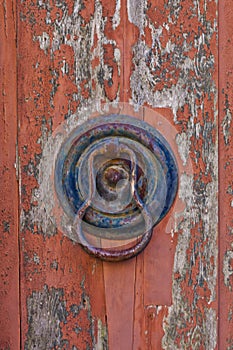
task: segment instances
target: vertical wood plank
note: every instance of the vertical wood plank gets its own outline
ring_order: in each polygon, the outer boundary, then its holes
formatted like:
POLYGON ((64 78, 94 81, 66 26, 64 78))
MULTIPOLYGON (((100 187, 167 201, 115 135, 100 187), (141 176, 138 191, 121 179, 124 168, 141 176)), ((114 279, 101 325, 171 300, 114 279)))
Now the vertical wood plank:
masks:
POLYGON ((134 305, 134 317, 133 332, 134 330, 133 337, 133 342, 132 349, 144 350, 145 346, 145 328, 146 330, 145 321, 145 317, 144 286, 144 250, 140 255, 136 257, 135 276, 135 280, 134 284, 135 284, 134 296, 135 300, 134 305))
POLYGON ((117 350, 118 349, 132 349, 133 339, 134 312, 135 300, 135 259, 131 259, 131 260, 115 264, 111 263, 104 263, 105 298, 106 302, 106 312, 108 324, 108 329, 109 349, 117 350))
POLYGON ((219 1, 219 230, 220 234, 219 241, 219 330, 219 349, 233 349, 233 223, 232 219, 233 213, 233 138, 232 130, 233 98, 233 51, 232 47, 233 43, 233 15, 232 2, 228 0, 219 1))
POLYGON ((43 178, 47 171, 45 164, 47 158, 54 156, 50 148, 46 154, 46 145, 57 126, 70 120, 75 113, 78 117, 81 111, 95 102, 109 102, 118 99, 121 75, 120 64, 122 57, 117 44, 122 41, 122 29, 119 25, 120 16, 115 7, 107 1, 90 1, 76 2, 69 0, 54 2, 35 2, 27 0, 19 4, 18 15, 19 77, 19 108, 20 126, 19 149, 21 160, 21 200, 20 204, 21 216, 21 229, 20 236, 21 250, 22 326, 23 332, 22 343, 25 348, 49 349, 55 347, 59 349, 106 349, 108 341, 105 304, 105 295, 102 262, 91 257, 83 251, 79 245, 63 235, 57 228, 48 207, 40 212, 38 208, 44 204, 41 194, 49 190, 43 178), (116 18, 112 29, 112 17, 116 18))
POLYGON ((0 280, 0 349, 20 349, 19 294, 19 261, 18 238, 18 204, 17 161, 17 89, 16 78, 17 74, 16 55, 16 1, 3 1, 0 6, 0 109, 0 138, 1 142, 0 165, 0 209, 0 280))
POLYGON ((108 325, 110 350, 134 347, 164 349, 194 348, 212 350, 217 346, 216 326, 217 322, 216 274, 217 262, 216 234, 217 230, 216 209, 217 176, 216 155, 216 85, 217 81, 216 18, 216 1, 205 3, 189 1, 185 2, 130 0, 115 1, 114 6, 110 0, 42 2, 25 0, 19 4, 19 92, 21 179, 21 266, 23 342, 26 350, 34 346, 38 348, 104 348, 108 342, 107 327, 108 325), (182 220, 174 238, 175 254, 169 236, 162 242, 162 225, 159 240, 155 236, 147 251, 138 258, 121 264, 104 264, 90 257, 54 227, 52 218, 45 212, 38 214, 38 204, 41 200, 40 193, 48 188, 41 185, 40 172, 47 173, 43 163, 50 154, 44 152, 46 143, 56 127, 93 102, 118 102, 119 100, 131 103, 136 109, 144 104, 155 109, 160 109, 176 128, 177 134, 175 141, 181 161, 185 163, 191 157, 194 170, 193 174, 183 174, 179 196, 185 203, 182 220), (163 274, 164 270, 169 272, 169 280, 166 285, 163 274), (163 267, 163 255, 170 255, 163 267), (157 303, 170 304, 168 310, 157 303), (159 260, 153 259, 156 252, 159 260))
MULTIPOLYGON (((192 173, 183 172, 180 177, 179 198, 184 204, 180 221, 174 233, 175 254, 172 270, 172 303, 163 317, 162 327, 164 332, 160 345, 160 349, 216 349, 218 345, 217 330, 218 301, 217 296, 218 284, 217 275, 218 263, 217 234, 218 230, 217 193, 218 188, 217 137, 218 126, 217 113, 218 58, 217 41, 217 7, 215 1, 202 2, 182 1, 140 1, 128 0, 129 16, 131 20, 141 31, 132 48, 133 52, 130 82, 131 93, 130 100, 136 108, 142 105, 161 111, 176 129, 175 141, 179 159, 184 165, 191 159, 192 173)), ((155 299, 151 307, 157 307, 155 299)), ((148 281, 153 273, 148 272, 148 281)), ((155 285, 151 290, 157 291, 155 285)), ((151 340, 155 335, 151 332, 151 340)))

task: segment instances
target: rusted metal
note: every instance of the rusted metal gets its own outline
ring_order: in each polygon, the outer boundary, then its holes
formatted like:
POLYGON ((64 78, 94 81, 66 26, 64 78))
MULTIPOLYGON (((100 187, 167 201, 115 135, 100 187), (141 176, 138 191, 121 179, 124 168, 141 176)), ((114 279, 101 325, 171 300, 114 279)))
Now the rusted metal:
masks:
MULTIPOLYGON (((147 245, 151 235, 151 230, 168 212, 175 198, 178 185, 178 172, 176 162, 172 151, 169 145, 159 132, 143 122, 124 115, 112 115, 97 118, 88 121, 72 132, 63 143, 57 155, 55 171, 55 188, 60 202, 66 214, 70 216, 70 226, 77 227, 78 241, 94 255, 102 258, 109 261, 126 259, 136 255, 147 245), (102 179, 100 169, 119 158, 120 161, 128 160, 130 166, 122 189, 118 186, 117 192, 113 192, 112 185, 105 187, 105 197, 99 193, 97 185, 102 179), (122 240, 122 245, 127 244, 123 241, 135 237, 139 239, 132 248, 120 250, 106 250, 89 244, 82 232, 83 230, 97 238, 107 238, 113 242, 122 240), (145 181, 140 184, 137 170, 142 168, 145 181), (106 190, 117 198, 106 201, 106 190), (141 186, 145 186, 144 193, 141 186)), ((95 243, 102 246, 103 240, 95 243)), ((114 177, 118 168, 115 164, 114 177)))
MULTIPOLYGON (((154 212, 153 218, 155 223, 163 218, 169 209, 176 195, 178 179, 177 176, 177 168, 173 153, 169 145, 159 132, 149 126, 148 124, 140 122, 127 116, 115 115, 111 116, 106 116, 90 120, 73 131, 65 140, 58 153, 56 161, 55 178, 56 189, 62 205, 64 209, 70 216, 74 216, 74 212, 79 208, 85 198, 85 192, 88 192, 87 165, 86 159, 100 142, 103 149, 109 140, 119 137, 121 143, 126 143, 137 152, 139 158, 137 163, 143 165, 145 170, 148 183, 147 198, 141 198, 152 203, 156 198, 160 203, 160 212, 156 213, 156 203, 155 208, 151 208, 154 212), (159 170, 155 159, 157 159, 164 174, 167 184, 162 184, 163 179, 160 178, 160 186, 155 182, 159 180, 159 170), (78 191, 75 187, 83 185, 78 191), (165 203, 163 198, 161 197, 165 195, 165 203), (145 147, 139 148, 140 144, 145 147), (156 172, 157 176, 153 176, 156 172)), ((94 214, 91 213, 86 215, 90 223, 94 220, 95 225, 99 226, 94 214)), ((112 217, 112 225, 114 228, 114 220, 112 217)), ((139 194, 143 189, 139 187, 139 194)), ((117 228, 120 223, 116 222, 117 228)), ((102 219, 101 224, 104 224, 102 219)))
MULTIPOLYGON (((148 211, 147 206, 143 203, 138 194, 136 187, 137 180, 136 175, 136 166, 137 162, 135 153, 128 147, 124 145, 120 145, 116 144, 116 140, 114 140, 114 144, 112 144, 113 147, 117 147, 117 151, 120 151, 121 149, 130 156, 130 161, 131 165, 130 174, 131 175, 130 186, 131 197, 135 200, 137 206, 141 211, 145 222, 145 226, 140 238, 132 247, 124 249, 107 249, 95 247, 89 244, 82 232, 82 221, 84 216, 87 209, 92 203, 96 188, 94 172, 94 167, 93 160, 96 154, 100 154, 99 153, 98 145, 93 153, 92 152, 89 158, 89 164, 88 168, 90 173, 89 185, 89 195, 85 202, 80 208, 77 213, 74 223, 74 227, 76 228, 78 236, 78 240, 87 252, 94 256, 106 261, 120 261, 128 259, 133 257, 140 253, 147 245, 151 239, 153 222, 150 214, 148 211)), ((111 143, 107 145, 111 148, 111 143)))

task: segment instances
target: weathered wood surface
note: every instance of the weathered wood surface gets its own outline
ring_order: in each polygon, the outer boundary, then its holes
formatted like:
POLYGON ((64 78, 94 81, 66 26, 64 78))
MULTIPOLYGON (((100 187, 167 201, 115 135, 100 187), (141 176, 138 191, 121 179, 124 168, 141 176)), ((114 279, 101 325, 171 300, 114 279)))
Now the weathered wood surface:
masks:
POLYGON ((20 349, 20 339, 19 316, 20 312, 19 295, 19 260, 18 237, 18 194, 17 171, 17 107, 16 54, 16 5, 15 1, 4 1, 0 6, 0 138, 1 142, 0 159, 0 349, 20 349))
POLYGON ((232 48, 233 36, 233 11, 231 1, 224 1, 219 3, 219 98, 219 189, 219 256, 220 260, 219 273, 220 280, 219 297, 219 349, 233 349, 233 238, 233 223, 232 219, 233 209, 233 149, 232 126, 233 90, 233 52, 232 48), (227 25, 220 25, 224 23, 227 25))
MULTIPOLYGON (((21 220, 20 243, 21 322, 22 348, 29 349, 171 349, 232 349, 232 296, 231 197, 232 150, 230 129, 231 123, 232 77, 229 57, 232 50, 227 37, 232 33, 228 1, 221 1, 220 11, 225 27, 220 34, 223 55, 220 59, 220 119, 218 119, 218 63, 217 6, 215 1, 110 0, 70 1, 33 1, 25 0, 17 3, 18 95, 20 182, 20 210, 21 220), (144 105, 158 111, 173 125, 177 133, 173 145, 180 163, 184 166, 191 160, 193 172, 181 175, 178 199, 184 203, 177 226, 173 227, 167 218, 157 226, 151 243, 140 256, 124 263, 116 264, 103 263, 89 256, 76 244, 59 232, 47 207, 42 211, 45 192, 50 193, 43 181, 47 160, 52 155, 47 152, 52 133, 60 123, 73 123, 74 114, 82 116, 85 108, 95 102, 97 109, 100 103, 129 102, 136 109, 144 105), (220 177, 220 204, 220 237, 218 237, 218 173, 220 177), (220 171, 218 172, 218 122, 220 126, 220 171), (220 288, 218 288, 218 247, 220 243, 220 288), (220 335, 218 341, 218 304, 220 300, 220 335)), ((9 244, 17 257, 17 242, 9 238, 9 244)), ((143 117, 151 123, 155 122, 152 113, 143 117)), ((15 110, 7 115, 13 121, 15 110)), ((17 214, 12 207, 13 217, 17 222, 17 214)), ((12 141, 17 137, 14 130, 12 141)), ((14 158, 14 150, 10 156, 14 158)))

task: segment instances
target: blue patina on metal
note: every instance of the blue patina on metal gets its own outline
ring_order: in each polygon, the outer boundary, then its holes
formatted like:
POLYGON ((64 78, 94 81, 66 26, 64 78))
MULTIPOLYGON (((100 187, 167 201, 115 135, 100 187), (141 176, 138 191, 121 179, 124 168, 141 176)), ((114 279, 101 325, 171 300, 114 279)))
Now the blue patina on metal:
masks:
POLYGON ((92 201, 86 209, 82 219, 84 229, 92 235, 113 240, 123 240, 143 235, 145 231, 145 218, 142 214, 143 206, 151 217, 151 228, 155 225, 167 214, 176 196, 178 185, 178 169, 174 155, 168 143, 157 130, 145 122, 126 115, 118 115, 114 114, 95 118, 87 121, 72 132, 62 146, 56 160, 55 173, 55 187, 57 195, 65 213, 74 221, 79 210, 84 204, 86 199, 90 196, 90 182, 91 170, 94 180, 94 189, 95 193, 91 195, 92 201), (132 196, 132 156, 135 160, 135 189, 137 196, 132 196), (89 169, 90 164, 89 159, 95 154, 92 160, 93 169, 89 169), (138 206, 138 201, 143 204, 138 206))

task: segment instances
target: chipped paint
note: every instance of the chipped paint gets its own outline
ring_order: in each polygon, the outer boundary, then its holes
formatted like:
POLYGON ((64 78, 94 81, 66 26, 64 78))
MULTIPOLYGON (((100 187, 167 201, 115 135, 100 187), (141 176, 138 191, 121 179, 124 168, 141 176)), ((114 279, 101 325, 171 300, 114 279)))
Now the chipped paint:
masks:
MULTIPOLYGON (((66 289, 70 290, 81 273, 75 266, 84 266, 90 280, 96 276, 98 268, 93 266, 76 246, 73 255, 80 262, 66 269, 62 263, 65 245, 72 249, 71 243, 59 234, 53 211, 53 179, 52 166, 58 150, 66 135, 85 120, 90 111, 86 108, 96 100, 95 110, 100 111, 102 102, 119 102, 125 91, 129 94, 129 102, 137 109, 144 105, 160 109, 175 126, 177 131, 176 144, 183 165, 192 160, 193 174, 183 174, 180 179, 179 199, 186 204, 172 239, 176 247, 173 270, 172 303, 164 313, 159 312, 159 317, 164 317, 160 327, 164 332, 161 346, 165 349, 199 349, 203 346, 208 350, 213 350, 217 343, 217 313, 216 298, 217 276, 217 190, 218 186, 217 105, 216 76, 217 72, 216 27, 216 1, 201 2, 133 0, 117 0, 111 5, 99 0, 88 2, 82 1, 71 2, 63 0, 55 3, 44 1, 32 2, 26 1, 19 5, 21 22, 20 53, 27 62, 27 68, 20 62, 19 73, 26 78, 19 87, 21 125, 19 150, 21 165, 21 231, 22 248, 30 258, 24 260, 23 272, 25 276, 22 285, 29 291, 36 276, 31 270, 31 259, 44 279, 51 279, 54 286, 67 279, 66 289), (40 253, 32 251, 28 236, 36 245, 39 241, 40 253), (63 268, 63 276, 53 280, 49 273, 58 274, 63 268), (61 132, 53 133, 61 123, 61 132), (50 242, 54 242, 54 249, 48 249, 50 242), (126 29, 122 38, 122 23, 126 29), (30 47, 27 52, 25 36, 30 47), (126 11, 128 18, 121 17, 126 11), (57 251, 61 254, 52 256, 57 251)), ((95 287, 92 296, 84 299, 81 310, 87 310, 89 323, 87 328, 93 344, 102 349, 107 348, 107 333, 104 306, 99 314, 96 337, 90 309, 104 302, 104 294, 99 304, 92 301, 97 291, 95 287)), ((52 298, 62 289, 53 287, 41 290, 38 283, 37 288, 28 298, 28 311, 33 314, 27 337, 27 344, 35 342, 37 338, 35 323, 39 316, 38 305, 34 305, 33 300, 40 300, 41 295, 52 298)), ((80 304, 73 304, 72 309, 65 304, 65 297, 60 294, 56 305, 62 305, 62 309, 69 313, 66 317, 80 318, 80 304)), ((56 312, 52 315, 58 326, 57 345, 68 338, 62 333, 68 329, 56 312)), ((227 112, 222 127, 224 131, 225 143, 230 141, 231 112, 227 112)), ((78 321, 74 333, 81 337, 84 332, 78 321)), ((50 306, 44 305, 40 318, 46 323, 49 319, 42 314, 50 306)), ((62 216, 62 225, 69 230, 69 222, 62 216)), ((224 275, 231 277, 229 266, 224 275)), ((69 238, 74 238, 70 229, 69 238)), ((154 336, 152 330, 149 338, 154 336)), ((151 344, 147 336, 147 344, 151 344)), ((83 295, 83 289, 78 294, 83 295)), ((75 348, 79 347, 70 343, 75 348)))
MULTIPOLYGON (((135 108, 142 105, 146 102, 153 107, 162 108, 166 107, 172 109, 175 116, 179 108, 183 106, 185 102, 187 91, 183 88, 184 84, 183 76, 177 83, 177 84, 168 89, 161 90, 155 89, 156 85, 160 80, 160 78, 155 76, 148 66, 147 61, 149 56, 149 60, 152 60, 154 54, 152 52, 152 57, 150 57, 151 48, 145 44, 144 40, 139 40, 133 48, 134 56, 133 61, 134 65, 134 69, 131 76, 130 81, 131 81, 130 85, 132 92, 132 101, 135 105, 135 108)), ((188 74, 184 66, 185 73, 188 74)), ((157 60, 155 57, 155 63, 157 60)))
POLYGON ((97 323, 98 325, 97 342, 95 346, 95 350, 108 350, 108 334, 106 325, 104 325, 100 319, 99 319, 97 323))
POLYGON ((224 139, 225 145, 229 145, 229 139, 231 135, 230 133, 231 127, 232 117, 232 113, 230 108, 227 94, 225 94, 225 114, 224 118, 222 122, 222 127, 224 139))
POLYGON ((187 159, 188 161, 190 147, 191 143, 190 139, 186 133, 182 132, 181 134, 177 134, 176 139, 176 143, 177 143, 180 156, 183 162, 184 167, 187 163, 187 159))
POLYGON ((120 19, 121 21, 120 14, 121 4, 121 0, 116 0, 116 4, 115 11, 112 22, 113 22, 112 25, 113 29, 116 29, 120 24, 120 19))
POLYGON ((127 5, 128 17, 129 21, 139 28, 140 32, 140 34, 143 34, 144 30, 145 20, 146 19, 145 14, 145 10, 147 6, 147 0, 127 0, 127 5))
POLYGON ((163 24, 156 16, 157 24, 148 15, 144 29, 148 25, 151 30, 145 39, 139 38, 133 49, 133 71, 131 75, 130 82, 132 93, 132 101, 136 107, 146 102, 153 107, 166 107, 172 109, 174 122, 181 129, 176 138, 180 156, 184 165, 190 156, 195 163, 193 176, 183 175, 180 180, 180 198, 185 201, 186 207, 183 213, 183 219, 179 225, 179 230, 174 265, 173 292, 173 302, 169 309, 168 315, 164 320, 163 349, 198 348, 204 343, 206 349, 214 349, 217 343, 217 314, 213 304, 216 300, 217 272, 217 259, 218 255, 217 242, 218 213, 217 208, 218 154, 216 133, 217 129, 217 97, 216 84, 213 78, 215 59, 214 55, 206 49, 211 41, 216 37, 216 21, 208 18, 208 7, 197 2, 193 8, 187 4, 186 11, 195 16, 200 29, 196 34, 193 41, 189 41, 190 35, 182 19, 182 7, 180 1, 174 2, 168 1, 164 6, 166 14, 163 24), (173 24, 177 25, 182 22, 182 30, 172 31, 173 24), (209 324, 209 334, 201 332, 209 324), (201 319, 196 315, 205 307, 201 319), (209 95, 209 107, 205 97, 209 95), (192 325, 191 319, 196 319, 192 325), (151 41, 152 45, 146 43, 151 41))
POLYGON ((42 291, 34 292, 32 294, 28 299, 27 303, 28 313, 28 321, 29 327, 27 335, 27 339, 25 345, 25 350, 34 349, 50 349, 55 347, 62 350, 67 343, 67 340, 63 339, 61 328, 61 323, 66 323, 67 314, 65 302, 62 300, 64 293, 62 289, 57 289, 53 288, 49 291, 48 286, 45 285, 42 291))
POLYGON ((219 251, 219 282, 220 286, 219 301, 219 349, 225 349, 229 350, 233 349, 233 338, 232 334, 233 324, 233 320, 231 316, 233 307, 233 281, 232 276, 233 264, 232 225, 232 175, 233 171, 232 152, 232 112, 233 90, 233 78, 232 74, 233 68, 233 60, 232 39, 231 32, 232 34, 233 13, 230 0, 225 0, 219 3, 219 96, 219 173, 220 177, 219 186, 219 230, 220 234, 219 251))
POLYGON ((39 44, 41 49, 47 53, 47 51, 50 46, 50 39, 49 35, 45 32, 43 32, 42 35, 36 37, 35 40, 39 40, 39 44))
POLYGON ((223 263, 223 267, 224 281, 225 284, 229 289, 231 292, 233 289, 233 280, 231 277, 232 274, 233 276, 233 251, 231 250, 227 251, 226 251, 223 263))
MULTIPOLYGON (((53 235, 57 234, 57 228, 61 228, 63 232, 68 232, 68 236, 75 241, 77 239, 73 232, 70 219, 64 215, 61 223, 56 221, 56 217, 54 215, 55 196, 53 179, 54 177, 54 172, 56 157, 60 149, 61 145, 69 134, 79 125, 87 119, 92 112, 91 108, 84 108, 80 113, 72 115, 68 120, 69 121, 63 123, 62 128, 59 127, 52 135, 47 128, 42 129, 42 134, 40 141, 43 150, 41 160, 37 168, 38 170, 38 174, 37 178, 39 186, 34 193, 31 199, 31 202, 37 201, 37 205, 32 207, 27 213, 24 209, 21 212, 21 229, 24 230, 27 226, 31 227, 32 232, 39 233, 49 237, 53 235), (34 227, 36 227, 36 231, 34 231, 34 227)), ((97 108, 94 104, 93 109, 97 108)))
POLYGON ((0 54, 0 128, 1 150, 0 171, 1 177, 0 190, 1 194, 0 199, 0 301, 0 349, 20 349, 20 315, 19 284, 20 280, 19 267, 18 209, 19 199, 18 200, 17 145, 18 121, 17 102, 17 60, 18 60, 16 43, 17 39, 17 7, 16 1, 2 1, 0 8, 0 41, 1 45, 0 54))

